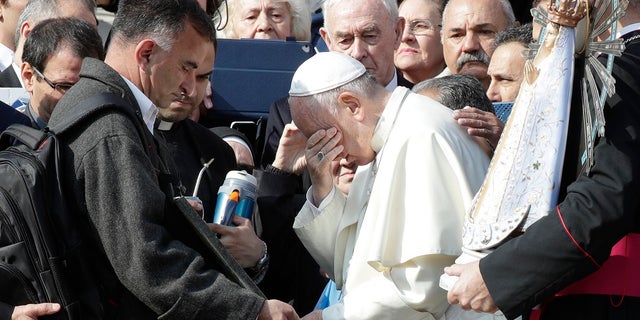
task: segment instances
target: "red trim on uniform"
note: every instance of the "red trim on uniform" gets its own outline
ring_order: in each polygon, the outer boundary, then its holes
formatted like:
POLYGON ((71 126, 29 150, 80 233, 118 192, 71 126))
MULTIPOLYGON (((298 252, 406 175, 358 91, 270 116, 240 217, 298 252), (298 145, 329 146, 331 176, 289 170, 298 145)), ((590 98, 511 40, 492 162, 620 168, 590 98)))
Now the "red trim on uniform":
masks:
POLYGON ((593 263, 599 268, 602 266, 585 250, 585 249, 581 247, 572 235, 570 231, 568 230, 558 206, 556 206, 556 210, 563 228, 575 246, 593 263))

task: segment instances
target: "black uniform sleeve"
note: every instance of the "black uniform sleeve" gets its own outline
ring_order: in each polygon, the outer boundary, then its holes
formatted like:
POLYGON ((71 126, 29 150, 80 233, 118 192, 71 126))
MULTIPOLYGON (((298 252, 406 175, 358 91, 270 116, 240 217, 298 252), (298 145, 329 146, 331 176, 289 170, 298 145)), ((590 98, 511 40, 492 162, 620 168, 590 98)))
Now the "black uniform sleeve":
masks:
POLYGON ((509 319, 528 312, 532 307, 544 301, 566 286, 596 270, 608 258, 612 246, 629 232, 638 232, 640 223, 639 195, 640 185, 640 109, 637 104, 640 99, 638 85, 640 77, 640 63, 639 46, 635 46, 635 50, 629 46, 622 57, 616 58, 613 73, 616 80, 616 94, 608 100, 605 108, 606 130, 605 137, 600 139, 595 147, 594 165, 589 175, 583 174, 567 188, 567 195, 554 211, 537 222, 522 235, 504 244, 480 261, 480 271, 489 290, 497 305, 509 319))

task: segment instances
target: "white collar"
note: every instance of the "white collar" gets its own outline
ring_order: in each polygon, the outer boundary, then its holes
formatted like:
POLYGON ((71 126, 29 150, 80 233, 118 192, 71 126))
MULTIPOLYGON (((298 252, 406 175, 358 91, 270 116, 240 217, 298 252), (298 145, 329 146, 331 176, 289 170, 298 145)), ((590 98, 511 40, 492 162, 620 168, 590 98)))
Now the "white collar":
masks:
POLYGON ((620 38, 625 35, 634 31, 640 30, 640 23, 635 23, 624 27, 617 32, 617 38, 620 38))
POLYGON ((161 131, 167 131, 171 130, 174 124, 175 123, 159 119, 158 120, 157 129, 161 131))
POLYGON ((394 76, 392 79, 385 87, 387 90, 392 91, 398 86, 398 80, 397 73, 394 68, 394 76))
POLYGON ((19 81, 22 88, 26 88, 25 87, 24 83, 22 79, 21 70, 20 66, 15 63, 13 63, 12 62, 11 67, 13 67, 15 73, 19 81))
POLYGON ((121 75, 122 77, 133 94, 140 108, 143 120, 149 131, 153 134, 153 128, 158 111, 157 107, 153 103, 143 92, 130 81, 125 77, 121 75))
MULTIPOLYGON (((2 71, 11 65, 14 57, 14 51, 4 45, 0 43, 0 72, 2 71)), ((19 78, 22 76, 18 76, 19 78)))
POLYGON ((408 95, 410 90, 400 86, 394 89, 387 103, 377 124, 370 144, 373 150, 379 155, 384 146, 389 136, 401 107, 404 101, 405 96, 408 95))

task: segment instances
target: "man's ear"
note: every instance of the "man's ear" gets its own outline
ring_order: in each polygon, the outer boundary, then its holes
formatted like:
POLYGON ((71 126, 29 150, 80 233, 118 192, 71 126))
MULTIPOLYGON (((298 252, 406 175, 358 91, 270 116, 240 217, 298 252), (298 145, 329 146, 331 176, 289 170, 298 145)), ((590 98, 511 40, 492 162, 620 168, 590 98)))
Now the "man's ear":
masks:
POLYGON ((360 98, 356 95, 351 92, 346 91, 342 93, 338 96, 338 102, 339 108, 345 111, 357 121, 363 121, 365 117, 364 110, 362 107, 362 102, 360 98))
POLYGON ((328 48, 331 48, 331 41, 330 37, 326 28, 322 27, 319 30, 320 34, 322 38, 326 44, 328 48))
POLYGON ((145 39, 138 43, 135 49, 135 56, 136 62, 140 67, 145 68, 150 61, 151 57, 155 52, 157 48, 156 42, 151 39, 145 39))
POLYGON ((29 63, 25 62, 24 61, 21 65, 21 75, 26 91, 30 93, 33 91, 33 87, 34 83, 36 80, 36 76, 34 73, 33 68, 29 63))
POLYGON ((25 41, 27 36, 28 36, 32 29, 31 22, 29 21, 24 21, 19 27, 19 38, 25 41))
POLYGON ((399 17, 395 27, 396 37, 394 43, 394 49, 398 49, 399 46, 402 40, 402 38, 405 26, 405 21, 404 17, 399 17))

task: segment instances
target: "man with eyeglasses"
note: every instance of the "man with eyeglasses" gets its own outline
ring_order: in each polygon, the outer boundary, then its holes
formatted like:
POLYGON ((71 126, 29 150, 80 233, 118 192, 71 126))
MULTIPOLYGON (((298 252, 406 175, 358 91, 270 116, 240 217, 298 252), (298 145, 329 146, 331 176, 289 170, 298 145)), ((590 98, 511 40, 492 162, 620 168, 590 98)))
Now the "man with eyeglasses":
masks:
POLYGON ((57 18, 43 21, 34 27, 24 45, 23 61, 21 65, 21 74, 26 90, 29 94, 29 101, 22 110, 31 120, 32 128, 41 129, 45 127, 57 103, 68 90, 79 80, 79 74, 83 58, 90 57, 103 60, 104 56, 104 51, 99 33, 93 26, 84 21, 73 18, 57 18))
POLYGON ((404 0, 399 7, 399 15, 403 17, 406 21, 400 44, 395 53, 394 61, 396 66, 406 80, 414 84, 418 83, 424 80, 434 78, 443 71, 446 66, 444 60, 442 47, 440 40, 441 19, 443 7, 443 0, 404 0))
MULTIPOLYGON (((67 17, 71 17, 83 20, 90 24, 97 29, 97 22, 95 14, 96 5, 94 0, 30 0, 25 7, 20 16, 18 21, 15 38, 16 46, 12 64, 0 73, 0 87, 7 88, 25 88, 21 78, 21 64, 23 60, 24 44, 28 36, 34 27, 41 21, 52 18, 67 17)), ((20 101, 27 101, 26 97, 20 97, 20 101)), ((18 107, 17 103, 12 103, 13 107, 18 107)))

